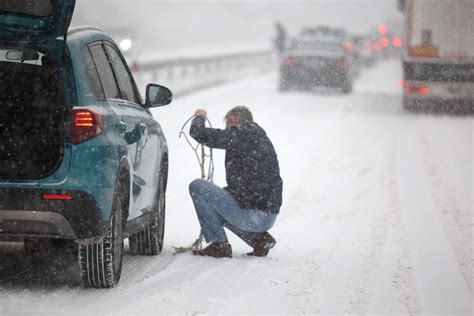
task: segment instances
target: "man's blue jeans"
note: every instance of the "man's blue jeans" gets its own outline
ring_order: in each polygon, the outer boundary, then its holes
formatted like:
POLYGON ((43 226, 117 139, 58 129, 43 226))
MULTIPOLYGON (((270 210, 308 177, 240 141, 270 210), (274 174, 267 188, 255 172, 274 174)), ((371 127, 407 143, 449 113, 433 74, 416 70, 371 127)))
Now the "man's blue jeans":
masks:
POLYGON ((208 181, 200 179, 194 181, 190 184, 189 189, 197 214, 205 240, 209 243, 216 242, 228 242, 224 227, 233 232, 249 245, 253 247, 253 242, 257 236, 271 228, 275 222, 277 214, 271 213, 257 209, 250 209, 240 208, 239 204, 230 193, 208 181))

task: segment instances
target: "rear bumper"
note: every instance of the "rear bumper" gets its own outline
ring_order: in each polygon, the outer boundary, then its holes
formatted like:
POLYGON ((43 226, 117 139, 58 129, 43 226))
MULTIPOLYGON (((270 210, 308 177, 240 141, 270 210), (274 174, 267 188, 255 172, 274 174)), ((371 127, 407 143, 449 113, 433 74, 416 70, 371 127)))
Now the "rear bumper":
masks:
POLYGON ((403 103, 405 108, 414 110, 441 113, 464 114, 474 114, 474 100, 458 99, 446 99, 430 98, 408 97, 405 96, 403 99, 403 103))
POLYGON ((409 93, 405 92, 405 97, 409 99, 431 99, 451 101, 474 102, 474 82, 454 82, 432 81, 425 81, 405 80, 404 87, 424 87, 428 89, 427 95, 422 95, 415 93, 409 93))
POLYGON ((319 70, 303 68, 293 68, 295 69, 282 68, 280 72, 281 80, 288 84, 298 86, 340 86, 345 84, 349 80, 350 76, 347 70, 323 69, 319 70))
POLYGON ((0 189, 0 240, 13 240, 29 238, 51 238, 86 239, 93 238, 104 235, 108 227, 108 221, 103 218, 99 208, 93 196, 88 193, 80 191, 57 191, 38 189, 11 189, 0 189), (69 194, 73 197, 72 200, 47 200, 43 199, 43 194, 69 194))
POLYGON ((463 113, 470 113, 474 112, 474 94, 471 92, 474 91, 474 83, 466 82, 418 81, 406 80, 404 84, 404 93, 403 100, 405 107, 414 109, 427 110, 431 109, 437 111, 453 111, 463 113), (425 94, 417 93, 417 87, 423 87, 425 94), (411 91, 410 92, 411 87, 416 87, 411 91))

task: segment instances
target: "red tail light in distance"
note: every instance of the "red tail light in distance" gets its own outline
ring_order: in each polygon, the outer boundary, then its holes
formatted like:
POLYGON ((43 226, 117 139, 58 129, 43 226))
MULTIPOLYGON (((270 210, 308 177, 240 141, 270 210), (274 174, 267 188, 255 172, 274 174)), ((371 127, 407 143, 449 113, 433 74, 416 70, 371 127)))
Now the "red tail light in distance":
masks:
POLYGON ((72 121, 71 142, 74 144, 78 144, 94 138, 102 132, 102 121, 100 116, 92 111, 87 109, 74 109, 72 115, 72 121))
POLYGON ((350 53, 354 52, 353 51, 353 44, 351 42, 347 42, 344 46, 345 50, 350 53))
POLYGON ((402 40, 400 38, 396 37, 395 36, 392 40, 393 45, 398 48, 400 48, 402 45, 402 40))
POLYGON ((282 63, 282 66, 290 68, 295 67, 297 64, 296 60, 290 57, 286 58, 285 58, 282 63))
POLYGON ((404 89, 405 94, 417 94, 425 96, 429 94, 430 93, 430 89, 427 87, 423 86, 411 85, 407 85, 409 86, 405 86, 404 89))
POLYGON ((346 67, 346 63, 345 60, 338 60, 334 63, 334 67, 337 69, 342 69, 346 67))

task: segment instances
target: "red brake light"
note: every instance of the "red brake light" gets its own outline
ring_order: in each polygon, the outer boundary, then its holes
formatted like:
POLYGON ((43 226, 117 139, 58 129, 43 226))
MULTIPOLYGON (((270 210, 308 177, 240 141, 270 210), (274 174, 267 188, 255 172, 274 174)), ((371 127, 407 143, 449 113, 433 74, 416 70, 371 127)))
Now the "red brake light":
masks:
POLYGON ((428 95, 430 93, 430 89, 427 87, 419 87, 418 92, 419 94, 424 95, 428 95))
POLYGON ((379 25, 378 29, 378 33, 382 34, 386 34, 388 31, 388 27, 385 25, 379 25))
POLYGON ((346 46, 344 46, 347 52, 352 53, 353 51, 353 44, 349 42, 344 45, 346 46))
POLYGON ((394 37, 392 41, 394 46, 398 48, 402 46, 402 42, 400 38, 396 37, 394 37))
POLYGON ((72 195, 68 194, 43 194, 42 196, 44 200, 72 200, 72 195))
POLYGON ((334 67, 338 69, 341 69, 346 67, 346 62, 343 60, 338 60, 334 63, 334 67))
POLYGON ((293 67, 297 65, 296 59, 295 61, 293 58, 285 58, 282 63, 283 66, 286 67, 293 67))
POLYGON ((405 94, 417 94, 425 96, 429 94, 430 93, 430 89, 429 88, 424 86, 411 85, 409 86, 405 86, 404 89, 405 94))
POLYGON ((74 109, 72 115, 72 119, 71 142, 74 144, 78 144, 93 138, 100 134, 102 131, 102 122, 101 117, 97 114, 89 110, 85 109, 74 109))

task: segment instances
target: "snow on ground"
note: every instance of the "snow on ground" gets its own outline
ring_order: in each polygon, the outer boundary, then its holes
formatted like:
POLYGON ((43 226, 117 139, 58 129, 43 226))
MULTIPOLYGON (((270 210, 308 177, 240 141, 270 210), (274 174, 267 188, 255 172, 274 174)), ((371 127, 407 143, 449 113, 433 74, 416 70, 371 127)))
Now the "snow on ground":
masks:
MULTIPOLYGON (((60 259, 68 256, 54 253, 47 259, 33 261, 16 252, 0 254, 0 261, 9 263, 0 268, 0 315, 54 314, 85 315, 242 314, 311 314, 322 313, 345 314, 415 314, 472 315, 474 298, 473 247, 473 159, 474 119, 470 116, 437 116, 430 114, 410 114, 402 110, 398 81, 401 77, 400 62, 390 61, 364 71, 357 80, 353 94, 345 96, 336 91, 277 93, 278 75, 270 74, 217 87, 179 98, 170 106, 154 110, 155 117, 161 122, 170 146, 170 176, 167 198, 166 246, 161 256, 150 258, 125 256, 122 280, 117 288, 106 290, 85 289, 71 284, 76 278, 66 276, 77 271, 64 265, 60 259), (207 109, 214 126, 223 126, 222 118, 229 108, 239 104, 246 104, 253 110, 256 121, 266 129, 278 152, 284 181, 284 204, 276 224, 271 231, 278 242, 267 258, 248 258, 243 255, 250 249, 234 236, 229 236, 235 253, 232 259, 197 258, 187 254, 174 256, 172 246, 189 245, 198 235, 199 229, 187 186, 200 173, 193 154, 178 134, 182 124, 199 107, 207 109)), ((216 183, 224 186, 223 154, 215 151, 216 183)))

